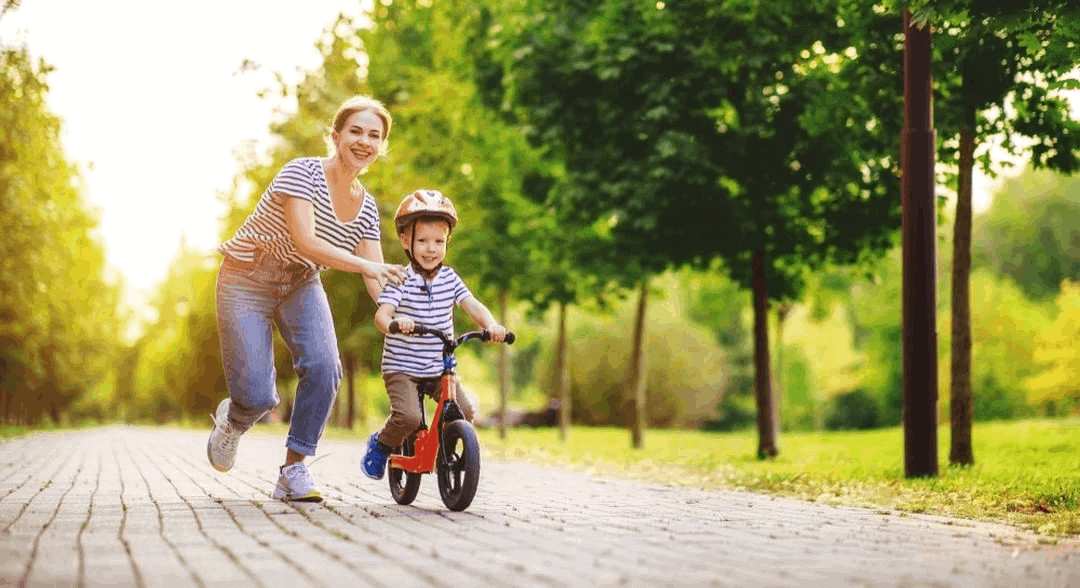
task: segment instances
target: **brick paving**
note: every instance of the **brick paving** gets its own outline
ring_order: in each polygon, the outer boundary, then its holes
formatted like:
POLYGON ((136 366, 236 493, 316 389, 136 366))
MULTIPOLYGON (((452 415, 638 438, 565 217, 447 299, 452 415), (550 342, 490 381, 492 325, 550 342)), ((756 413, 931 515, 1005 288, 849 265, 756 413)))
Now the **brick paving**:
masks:
POLYGON ((360 474, 361 443, 324 441, 311 469, 327 500, 321 504, 285 504, 269 499, 284 451, 282 438, 252 431, 242 439, 237 466, 225 475, 211 469, 204 454, 208 431, 119 427, 27 436, 0 442, 0 586, 236 586, 273 587, 336 586, 557 587, 568 586, 877 587, 1080 587, 1080 541, 1039 546, 1037 538, 1008 526, 809 503, 735 491, 701 491, 598 478, 524 463, 484 461, 478 494, 469 510, 455 514, 443 508, 433 476, 425 476, 417 502, 408 507, 394 504, 385 481, 371 481, 360 474))

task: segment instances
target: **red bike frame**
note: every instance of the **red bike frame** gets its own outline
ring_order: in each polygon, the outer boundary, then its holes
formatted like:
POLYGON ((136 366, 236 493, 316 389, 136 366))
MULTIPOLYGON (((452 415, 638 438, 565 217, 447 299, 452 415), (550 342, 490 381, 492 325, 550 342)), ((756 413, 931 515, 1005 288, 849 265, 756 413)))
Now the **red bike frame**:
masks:
MULTIPOLYGON (((433 334, 443 342, 443 372, 440 379, 441 387, 441 394, 430 425, 417 433, 412 457, 393 453, 389 458, 388 467, 421 474, 434 472, 440 449, 442 426, 442 420, 446 403, 450 401, 450 385, 456 386, 456 361, 453 355, 455 349, 467 340, 474 339, 488 340, 487 332, 475 331, 465 333, 455 340, 440 331, 420 325, 414 325, 413 335, 433 334)), ((507 332, 504 342, 510 345, 514 340, 514 334, 507 332)), ((396 320, 390 324, 390 332, 400 332, 396 320)), ((421 399, 421 410, 424 404, 421 399)))
POLYGON ((435 470, 436 458, 440 448, 441 434, 441 421, 445 404, 450 398, 450 385, 457 385, 453 372, 441 376, 441 394, 431 422, 429 427, 418 432, 414 444, 413 456, 406 456, 398 454, 391 454, 388 467, 400 469, 415 473, 430 473, 435 470))

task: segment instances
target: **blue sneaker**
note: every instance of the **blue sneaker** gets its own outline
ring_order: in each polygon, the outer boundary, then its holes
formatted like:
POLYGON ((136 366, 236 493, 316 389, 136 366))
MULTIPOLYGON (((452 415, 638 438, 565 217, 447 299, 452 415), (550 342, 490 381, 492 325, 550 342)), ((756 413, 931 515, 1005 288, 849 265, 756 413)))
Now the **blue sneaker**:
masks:
POLYGON ((378 441, 378 430, 368 438, 366 452, 362 461, 362 471, 368 477, 375 480, 381 480, 384 476, 387 462, 389 454, 384 445, 378 441))

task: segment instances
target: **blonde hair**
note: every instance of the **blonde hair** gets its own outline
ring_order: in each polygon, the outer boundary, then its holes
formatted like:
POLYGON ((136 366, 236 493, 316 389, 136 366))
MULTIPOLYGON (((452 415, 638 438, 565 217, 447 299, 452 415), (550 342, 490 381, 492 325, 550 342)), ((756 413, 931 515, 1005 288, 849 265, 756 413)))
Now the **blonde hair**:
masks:
MULTIPOLYGON (((332 121, 331 131, 340 133, 344 127, 347 119, 357 112, 371 110, 382 122, 384 127, 383 140, 379 150, 379 156, 386 155, 392 124, 392 118, 388 110, 382 102, 370 96, 358 95, 344 101, 339 107, 332 121)), ((335 149, 332 135, 326 139, 331 156, 335 155, 335 149)))

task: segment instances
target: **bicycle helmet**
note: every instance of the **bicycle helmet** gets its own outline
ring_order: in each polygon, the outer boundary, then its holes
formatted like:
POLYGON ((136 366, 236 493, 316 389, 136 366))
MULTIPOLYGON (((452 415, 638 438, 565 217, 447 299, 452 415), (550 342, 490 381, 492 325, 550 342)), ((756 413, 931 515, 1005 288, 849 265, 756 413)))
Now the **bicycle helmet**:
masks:
POLYGON ((420 189, 406 196, 399 205, 395 213, 395 226, 399 236, 419 218, 438 218, 447 221, 452 232, 456 226, 458 219, 456 210, 452 202, 440 192, 436 190, 420 189))
MULTIPOLYGON (((410 228, 409 241, 415 240, 415 232, 411 230, 417 221, 423 219, 436 219, 446 221, 449 225, 449 233, 452 233, 458 221, 457 212, 452 202, 440 192, 436 190, 421 189, 414 192, 405 197, 399 205, 395 214, 395 227, 399 238, 403 238, 406 228, 410 228)), ((414 258, 412 254, 413 242, 406 246, 403 239, 402 244, 412 267, 416 272, 428 279, 434 278, 442 266, 442 262, 430 270, 425 270, 414 258)))

